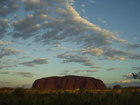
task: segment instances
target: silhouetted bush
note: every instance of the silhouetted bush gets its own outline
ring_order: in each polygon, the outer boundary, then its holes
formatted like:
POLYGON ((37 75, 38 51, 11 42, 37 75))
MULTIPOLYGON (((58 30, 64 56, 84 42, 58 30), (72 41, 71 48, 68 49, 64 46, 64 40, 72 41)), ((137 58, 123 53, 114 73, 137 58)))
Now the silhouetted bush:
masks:
POLYGON ((18 96, 22 96, 26 93, 25 92, 24 88, 16 88, 13 92, 14 95, 18 96))
POLYGON ((86 91, 86 92, 77 93, 69 92, 64 91, 64 92, 57 92, 44 93, 40 93, 40 90, 37 94, 37 92, 30 92, 22 88, 17 88, 19 89, 15 89, 14 92, 10 93, 0 93, 0 105, 139 105, 140 101, 139 99, 140 95, 140 90, 133 89, 135 90, 129 89, 120 89, 114 90, 116 89, 104 90, 105 91, 99 90, 94 90, 90 92, 86 91))
POLYGON ((115 85, 114 84, 113 89, 121 89, 123 87, 119 85, 115 85))

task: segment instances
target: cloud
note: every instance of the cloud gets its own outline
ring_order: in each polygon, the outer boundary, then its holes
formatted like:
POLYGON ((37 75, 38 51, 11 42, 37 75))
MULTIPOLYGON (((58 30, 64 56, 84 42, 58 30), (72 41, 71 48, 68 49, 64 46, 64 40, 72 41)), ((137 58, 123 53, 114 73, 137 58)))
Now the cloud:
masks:
MULTIPOLYGON (((140 60, 140 54, 136 54, 126 50, 117 49, 114 45, 114 43, 118 43, 121 45, 128 45, 127 41, 119 37, 117 32, 112 32, 108 30, 102 28, 82 17, 74 7, 73 4, 76 0, 21 0, 14 0, 16 1, 10 0, 4 0, 6 1, 1 1, 1 5, 0 15, 2 18, 0 22, 1 23, 0 30, 0 39, 7 37, 7 35, 9 35, 8 37, 12 37, 14 40, 19 39, 31 39, 37 42, 49 45, 55 43, 60 43, 67 42, 73 43, 78 45, 75 45, 79 47, 79 46, 83 48, 82 53, 86 54, 90 54, 92 56, 101 56, 106 59, 109 60, 117 60, 136 59, 140 60), (22 15, 18 12, 23 12, 23 14, 22 15), (5 34, 6 32, 11 34, 6 34, 5 34), (15 14, 10 14, 13 13, 15 14), (10 17, 12 18, 7 18, 10 17)), ((86 66, 92 66, 94 65, 92 61, 87 57, 82 57, 84 55, 77 55, 76 54, 76 59, 81 58, 81 61, 76 60, 71 56, 75 56, 75 55, 70 55, 70 58, 60 56, 57 58, 61 58, 64 59, 63 62, 75 62, 80 63, 86 66)), ((15 54, 20 53, 19 51, 10 49, 2 49, 2 51, 0 51, 0 58, 1 58, 7 55, 11 55, 15 54)), ((31 61, 26 62, 23 62, 23 65, 33 66, 36 64, 31 61)), ((55 47, 64 50, 70 50, 60 45, 58 45, 55 47)), ((137 44, 131 44, 130 47, 134 48, 138 48, 140 46, 137 44)), ((108 23, 102 19, 101 20, 104 24, 108 23)), ((90 0, 90 2, 95 3, 95 1, 94 0, 90 0)), ((54 48, 49 48, 52 49, 54 48)))
MULTIPOLYGON (((126 41, 122 39, 118 37, 117 37, 116 33, 111 32, 107 30, 101 28, 81 17, 79 13, 76 11, 72 5, 74 2, 74 0, 26 0, 22 1, 24 2, 20 2, 16 1, 15 3, 22 3, 23 7, 25 7, 24 11, 28 10, 32 10, 31 14, 26 14, 25 17, 19 18, 18 20, 16 19, 11 22, 11 26, 13 29, 13 38, 21 38, 25 39, 33 37, 36 37, 36 40, 46 43, 51 43, 55 41, 61 41, 65 40, 74 41, 77 43, 85 43, 85 45, 93 45, 93 44, 97 46, 107 45, 112 43, 112 41, 122 42, 126 41), (44 32, 41 34, 37 34, 41 32, 44 32), (54 15, 55 13, 56 17, 54 15)), ((5 23, 6 27, 9 21, 7 18, 7 20, 5 19, 4 23, 5 23)))
POLYGON ((53 47, 46 49, 50 51, 57 50, 63 50, 76 52, 79 50, 70 48, 64 46, 59 43, 55 43, 57 44, 53 44, 52 46, 53 47))
POLYGON ((21 59, 32 58, 29 56, 23 56, 21 57, 19 58, 21 59))
POLYGON ((12 82, 6 82, 0 81, 0 84, 10 84, 12 82))
POLYGON ((0 58, 4 57, 5 56, 13 55, 25 52, 25 51, 17 49, 15 49, 11 47, 6 47, 1 49, 0 50, 0 58))
POLYGON ((111 86, 112 87, 117 84, 118 85, 122 86, 123 87, 133 87, 140 86, 139 81, 135 80, 131 80, 127 79, 129 80, 122 80, 112 83, 106 84, 109 88, 111 86))
POLYGON ((109 28, 111 28, 111 27, 106 20, 101 17, 97 17, 97 20, 104 25, 109 28))
POLYGON ((129 43, 128 46, 128 48, 135 49, 140 47, 140 44, 138 43, 129 43))
POLYGON ((85 54, 90 54, 94 56, 97 55, 95 56, 100 56, 104 54, 104 50, 101 48, 94 48, 88 47, 83 49, 82 48, 82 53, 85 54))
POLYGON ((115 56, 107 57, 107 60, 125 60, 127 59, 123 56, 121 56, 113 55, 115 56))
POLYGON ((79 75, 88 76, 92 76, 94 74, 92 73, 99 72, 98 70, 92 70, 88 69, 90 70, 66 70, 60 73, 60 75, 76 75, 74 74, 79 75), (81 75, 81 73, 82 73, 82 74, 81 75))
POLYGON ((130 54, 129 58, 132 59, 139 60, 140 58, 140 54, 132 54, 134 53, 130 54))
POLYGON ((36 76, 36 74, 29 72, 13 72, 5 71, 1 71, 0 74, 5 75, 12 75, 10 76, 18 75, 29 78, 32 78, 35 74, 36 76))
POLYGON ((123 77, 130 79, 140 79, 140 72, 138 73, 130 73, 126 75, 123 75, 123 77), (133 74, 134 74, 134 75, 133 76, 133 74))
POLYGON ((1 72, 0 73, 1 74, 10 74, 10 72, 6 71, 5 72, 3 71, 1 72))
POLYGON ((85 72, 90 73, 99 72, 96 70, 75 70, 74 73, 78 73, 85 72))
POLYGON ((14 75, 20 75, 24 77, 31 78, 35 75, 36 75, 36 74, 29 72, 14 72, 14 75))
POLYGON ((25 51, 21 50, 20 50, 12 48, 8 47, 10 48, 6 47, 8 48, 3 48, 4 51, 11 53, 23 53, 25 51))
POLYGON ((70 71, 68 70, 66 70, 61 73, 59 74, 62 75, 71 75, 70 71))
POLYGON ((17 66, 19 62, 20 61, 12 59, 8 58, 10 59, 5 58, 7 59, 3 58, 1 60, 0 58, 0 63, 1 67, 0 65, 0 71, 1 69, 4 70, 8 70, 10 67, 10 69, 14 67, 18 67, 17 66))
POLYGON ((0 40, 0 46, 9 45, 13 43, 11 42, 9 42, 0 40))
POLYGON ((118 67, 115 67, 107 69, 107 71, 111 71, 118 70, 120 69, 118 67))
POLYGON ((134 59, 137 60, 135 59, 139 60, 140 58, 140 54, 137 54, 131 51, 132 50, 127 51, 129 50, 124 50, 116 48, 112 46, 113 47, 110 46, 107 46, 103 47, 99 48, 101 47, 86 47, 81 50, 82 54, 88 54, 94 56, 101 56, 105 59, 110 60, 123 60, 130 59, 134 59))
POLYGON ((13 0, 15 1, 11 0, 1 0, 0 3, 0 9, 1 7, 0 12, 0 17, 4 17, 16 11, 17 11, 20 6, 19 5, 19 1, 21 0, 13 0))
POLYGON ((126 75, 124 75, 122 76, 128 79, 134 79, 133 75, 131 74, 133 73, 130 73, 126 75))
POLYGON ((0 66, 0 70, 4 68, 3 66, 0 66))
POLYGON ((84 4, 79 5, 84 8, 85 7, 87 6, 84 4))
POLYGON ((0 21, 0 23, 3 28, 6 28, 10 26, 9 21, 8 19, 4 19, 0 21))
POLYGON ((89 36, 92 40, 92 44, 94 41, 94 45, 95 44, 99 45, 98 44, 97 40, 98 41, 100 42, 99 46, 103 40, 104 45, 105 44, 113 43, 112 42, 112 40, 123 43, 124 42, 126 41, 116 36, 116 34, 107 30, 101 28, 92 23, 85 19, 80 16, 80 15, 72 6, 68 5, 67 8, 70 13, 70 14, 72 21, 73 21, 77 24, 80 24, 85 26, 86 30, 87 30, 91 31, 91 35, 87 36, 89 37, 85 36, 83 37, 87 39, 85 40, 87 43, 89 41, 86 41, 87 40, 89 40, 90 42, 89 36))
POLYGON ((35 26, 38 24, 35 19, 34 16, 35 15, 27 15, 25 19, 18 20, 13 22, 14 31, 16 32, 13 33, 13 37, 16 38, 20 38, 20 37, 24 39, 31 38, 29 37, 34 36, 35 33, 38 29, 39 28, 35 26))
POLYGON ((85 9, 81 9, 82 14, 83 13, 86 13, 86 10, 85 9))
POLYGON ((0 39, 1 39, 5 36, 6 30, 6 29, 0 27, 0 39))
POLYGON ((37 59, 33 59, 33 60, 20 63, 22 65, 27 66, 31 66, 32 67, 36 65, 47 64, 48 64, 48 59, 46 58, 35 58, 37 59))
POLYGON ((132 83, 134 81, 132 80, 120 80, 122 81, 118 81, 118 83, 132 83))
POLYGON ((112 47, 108 47, 107 49, 107 47, 103 50, 105 50, 104 56, 106 56, 108 60, 121 60, 132 59, 136 59, 134 60, 139 59, 140 59, 140 54, 137 54, 131 51, 132 50, 127 51, 129 50, 124 50, 112 47))
POLYGON ((97 2, 94 0, 89 0, 90 3, 95 4, 97 2))
POLYGON ((140 67, 132 67, 132 70, 140 70, 140 67))
POLYGON ((37 4, 41 2, 41 0, 24 0, 24 2, 27 2, 33 4, 37 4))
POLYGON ((60 54, 56 57, 63 59, 63 63, 70 63, 71 62, 83 64, 85 66, 91 67, 95 67, 96 66, 90 58, 86 56, 77 55, 68 53, 62 53, 64 54, 60 54))

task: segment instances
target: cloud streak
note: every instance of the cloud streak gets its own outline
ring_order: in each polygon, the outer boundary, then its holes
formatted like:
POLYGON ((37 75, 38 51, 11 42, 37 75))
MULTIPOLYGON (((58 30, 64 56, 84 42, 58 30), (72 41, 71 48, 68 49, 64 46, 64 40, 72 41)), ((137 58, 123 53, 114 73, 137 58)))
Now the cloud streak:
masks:
POLYGON ((5 56, 15 55, 18 54, 26 52, 25 51, 17 49, 10 47, 5 47, 1 49, 0 50, 0 58, 3 58, 5 56))
POLYGON ((13 76, 14 75, 18 75, 28 78, 32 78, 35 74, 36 76, 36 74, 29 72, 14 72, 13 76))
POLYGON ((1 71, 0 74, 3 75, 8 75, 12 76, 17 75, 28 78, 32 78, 35 74, 36 76, 36 74, 29 72, 13 72, 5 71, 1 71))
POLYGON ((0 46, 3 46, 12 44, 12 42, 9 42, 0 40, 0 46))
POLYGON ((133 75, 131 74, 133 73, 130 73, 126 75, 123 75, 124 78, 130 79, 134 79, 133 75))
POLYGON ((118 67, 115 67, 107 69, 107 71, 111 71, 118 70, 120 69, 118 67))
POLYGON ((132 70, 140 70, 140 67, 132 67, 132 70))
POLYGON ((33 60, 20 63, 21 65, 33 67, 36 65, 48 64, 48 59, 46 58, 35 58, 37 59, 33 59, 33 60))
POLYGON ((94 73, 99 71, 95 70, 75 70, 74 73, 83 73, 81 72, 90 73, 94 73))
POLYGON ((86 56, 76 55, 77 54, 63 53, 65 54, 60 54, 56 57, 63 59, 63 63, 70 63, 71 62, 83 64, 85 66, 87 66, 93 68, 96 66, 90 58, 86 56))

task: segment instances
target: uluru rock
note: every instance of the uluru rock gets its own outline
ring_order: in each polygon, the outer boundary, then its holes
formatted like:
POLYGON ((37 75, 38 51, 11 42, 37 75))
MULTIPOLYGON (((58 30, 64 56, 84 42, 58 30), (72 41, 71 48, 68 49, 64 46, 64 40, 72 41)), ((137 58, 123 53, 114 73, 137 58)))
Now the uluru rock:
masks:
POLYGON ((62 77, 55 76, 51 77, 43 78, 36 80, 35 81, 33 84, 32 88, 35 89, 79 89, 77 88, 82 89, 104 89, 106 88, 105 84, 101 80, 89 77, 75 76, 64 76, 62 77))

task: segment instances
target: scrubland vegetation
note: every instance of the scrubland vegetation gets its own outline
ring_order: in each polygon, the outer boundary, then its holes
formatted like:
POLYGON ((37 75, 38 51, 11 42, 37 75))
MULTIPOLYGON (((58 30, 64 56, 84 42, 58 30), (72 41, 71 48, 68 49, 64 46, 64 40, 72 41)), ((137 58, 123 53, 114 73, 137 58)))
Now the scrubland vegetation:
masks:
POLYGON ((15 89, 10 89, 2 88, 4 89, 0 89, 0 105, 140 105, 140 90, 139 88, 131 89, 115 89, 97 90, 82 90, 84 89, 76 90, 36 90, 19 88, 15 89))

